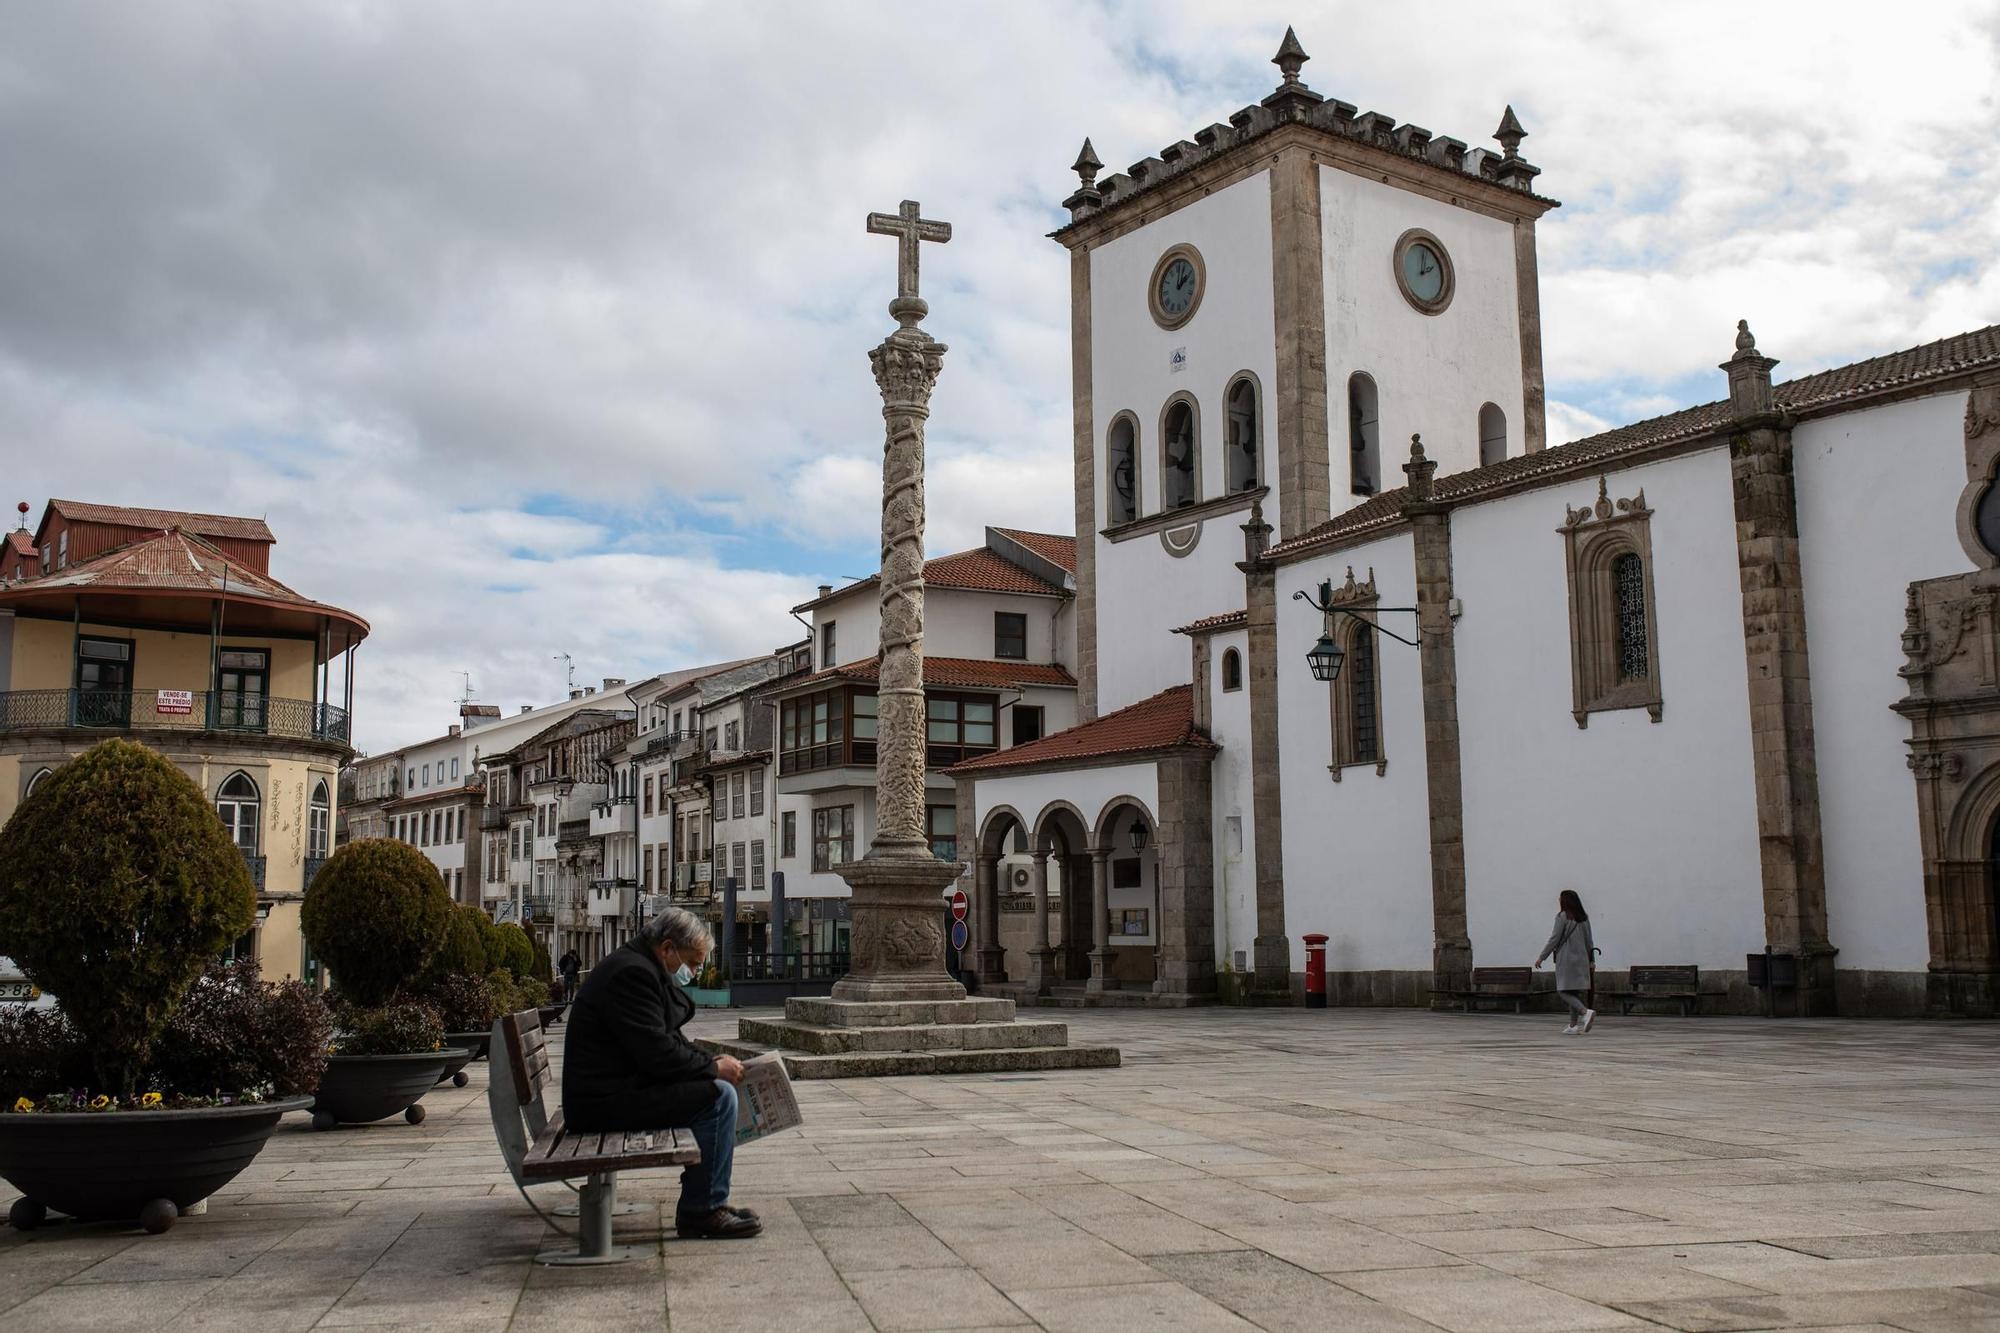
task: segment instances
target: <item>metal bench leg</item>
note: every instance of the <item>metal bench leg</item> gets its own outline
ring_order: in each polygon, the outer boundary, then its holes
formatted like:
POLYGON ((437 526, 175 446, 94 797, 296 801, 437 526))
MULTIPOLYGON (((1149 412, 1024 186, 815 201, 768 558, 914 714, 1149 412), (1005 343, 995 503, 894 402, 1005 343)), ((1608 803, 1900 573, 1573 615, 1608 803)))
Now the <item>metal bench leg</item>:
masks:
POLYGON ((582 1266, 620 1263, 642 1256, 639 1248, 612 1245, 612 1222, 615 1206, 615 1173, 592 1174, 579 1192, 580 1245, 576 1252, 550 1251, 537 1256, 537 1263, 552 1266, 582 1266))

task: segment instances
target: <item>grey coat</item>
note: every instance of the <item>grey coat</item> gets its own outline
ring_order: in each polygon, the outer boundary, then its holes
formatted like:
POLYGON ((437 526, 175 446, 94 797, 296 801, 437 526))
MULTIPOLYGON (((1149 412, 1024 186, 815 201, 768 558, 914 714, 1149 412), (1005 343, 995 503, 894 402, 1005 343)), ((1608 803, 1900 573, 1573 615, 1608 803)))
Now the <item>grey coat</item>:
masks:
POLYGON ((1553 957, 1555 962, 1557 990, 1583 992, 1590 989, 1593 951, 1590 921, 1572 922, 1564 913, 1558 912, 1551 935, 1540 952, 1540 957, 1553 957))

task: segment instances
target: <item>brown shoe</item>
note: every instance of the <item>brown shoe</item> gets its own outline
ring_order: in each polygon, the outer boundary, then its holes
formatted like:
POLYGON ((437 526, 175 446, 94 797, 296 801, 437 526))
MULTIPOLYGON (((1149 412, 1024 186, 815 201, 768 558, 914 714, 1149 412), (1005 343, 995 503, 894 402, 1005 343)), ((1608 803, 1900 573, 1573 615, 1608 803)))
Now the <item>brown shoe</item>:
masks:
POLYGON ((739 1206, 726 1203, 723 1207, 724 1211, 730 1212, 743 1219, 754 1222, 760 1222, 759 1216, 754 1209, 746 1206, 739 1206))
POLYGON ((753 1217, 746 1218, 723 1206, 705 1217, 697 1218, 676 1217, 676 1234, 682 1238, 711 1239, 746 1238, 761 1234, 761 1222, 753 1217))

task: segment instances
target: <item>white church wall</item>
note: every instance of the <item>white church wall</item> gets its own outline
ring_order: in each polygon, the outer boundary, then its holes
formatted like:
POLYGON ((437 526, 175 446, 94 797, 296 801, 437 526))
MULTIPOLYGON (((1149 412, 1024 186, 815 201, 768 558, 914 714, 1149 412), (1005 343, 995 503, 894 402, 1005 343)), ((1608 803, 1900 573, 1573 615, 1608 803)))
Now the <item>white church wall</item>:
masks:
MULTIPOLYGON (((1092 395, 1098 530, 1109 517, 1104 438, 1115 415, 1128 410, 1138 419, 1142 516, 1161 511, 1160 418, 1169 397, 1186 390, 1199 406, 1200 494, 1205 500, 1223 495, 1227 385, 1240 370, 1253 372, 1260 386, 1263 479, 1272 488, 1264 506, 1274 523, 1279 513, 1273 408, 1275 344, 1269 179, 1262 171, 1092 251, 1092 395), (1158 260, 1171 245, 1192 243, 1202 254, 1206 275, 1200 306, 1192 319, 1178 330, 1162 330, 1150 316, 1147 288, 1158 260), (1175 352, 1186 352, 1177 370, 1175 352)), ((1206 521, 1196 548, 1183 558, 1171 557, 1153 532, 1114 544, 1093 532, 1078 537, 1095 541, 1099 712, 1110 711, 1188 680, 1185 644, 1169 637, 1176 626, 1242 605, 1240 512, 1206 521)))
MULTIPOLYGON (((1419 662, 1415 650, 1382 636, 1377 645, 1382 751, 1389 763, 1380 775, 1372 765, 1345 767, 1338 783, 1331 778, 1331 705, 1329 687, 1313 679, 1305 658, 1322 631, 1320 617, 1292 598, 1299 589, 1315 593, 1322 579, 1340 586, 1350 565, 1361 579, 1373 566, 1380 606, 1415 605, 1414 546, 1405 532, 1364 545, 1281 567, 1277 573, 1277 637, 1286 929, 1291 938, 1292 971, 1304 970, 1303 934, 1328 933, 1328 970, 1430 970, 1432 953, 1428 802, 1419 662)), ((1412 616, 1386 614, 1380 622, 1406 637, 1413 637, 1412 616)))
POLYGON ((1351 493, 1347 382, 1351 374, 1364 371, 1375 380, 1379 398, 1381 490, 1400 484, 1411 434, 1420 433, 1443 474, 1479 465, 1479 409, 1490 400, 1506 413, 1509 457, 1523 452, 1523 402, 1516 272, 1512 224, 1324 165, 1320 183, 1327 337, 1327 396, 1332 504, 1336 513, 1362 500, 1351 493), (1395 243, 1411 227, 1430 231, 1446 247, 1455 277, 1455 295, 1442 314, 1420 313, 1401 295, 1393 265, 1395 243))
POLYGON ((1240 629, 1209 636, 1210 737, 1222 748, 1211 766, 1217 964, 1236 966, 1236 954, 1241 951, 1247 968, 1256 932, 1254 811, 1251 782, 1247 630, 1240 629), (1225 653, 1234 649, 1244 661, 1243 688, 1228 692, 1222 689, 1222 664, 1225 653))
POLYGON ((1905 764, 1910 724, 1889 708, 1907 693, 1896 671, 1907 662, 1900 646, 1907 584, 1972 568, 1955 534, 1955 509, 1965 481, 1963 420, 1967 395, 1956 392, 1808 421, 1795 430, 1793 440, 1830 931, 1840 968, 1923 972, 1930 961, 1914 781, 1905 764))
POLYGON ((1582 507, 1597 496, 1594 477, 1455 510, 1452 517, 1454 588, 1464 607, 1456 634, 1469 930, 1478 963, 1524 965, 1545 940, 1560 888, 1577 888, 1592 914, 1603 969, 1641 963, 1695 963, 1706 969, 1739 969, 1764 938, 1754 784, 1729 461, 1725 450, 1714 449, 1609 474, 1610 494, 1623 499, 1643 488, 1650 508, 1663 721, 1654 724, 1644 709, 1592 713, 1584 730, 1574 722, 1562 525, 1567 504, 1582 507))

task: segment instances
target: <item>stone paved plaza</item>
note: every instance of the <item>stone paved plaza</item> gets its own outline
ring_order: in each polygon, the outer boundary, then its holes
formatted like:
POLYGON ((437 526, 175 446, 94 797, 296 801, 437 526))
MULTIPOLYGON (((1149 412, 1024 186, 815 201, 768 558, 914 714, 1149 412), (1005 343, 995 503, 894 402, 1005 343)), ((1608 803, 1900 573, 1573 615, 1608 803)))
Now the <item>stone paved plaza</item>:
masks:
MULTIPOLYGON (((1384 1011, 1208 1011, 1074 1014, 1075 1039, 1121 1044, 1125 1067, 1084 1073, 801 1083, 808 1127, 741 1152, 736 1197, 764 1214, 766 1234, 749 1242, 666 1242, 653 1258, 611 1269, 538 1269, 530 1256, 553 1243, 505 1179, 486 1116, 483 1065, 469 1089, 432 1094, 429 1121, 314 1134, 294 1115, 248 1175, 163 1238, 68 1224, 29 1234, 0 1231, 0 1305, 7 1329, 396 1327, 903 1330, 1040 1327, 1053 1330, 1769 1328, 2000 1329, 2000 1026, 1612 1017, 1585 1039, 1561 1039, 1551 1018, 1384 1011)), ((671 1201, 675 1177, 658 1172, 624 1178, 625 1199, 671 1201)), ((733 1031, 733 1017, 702 1020, 710 1035, 733 1031)))

